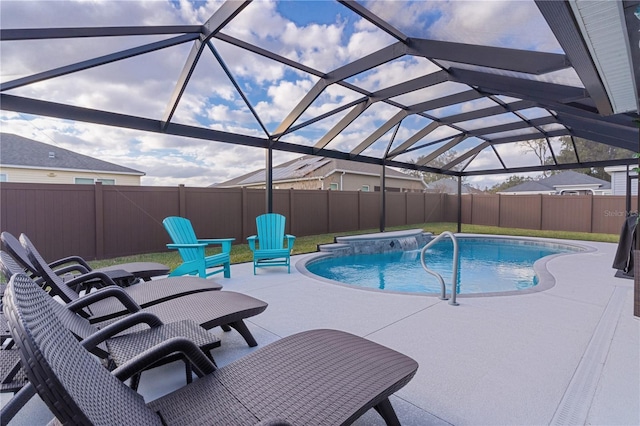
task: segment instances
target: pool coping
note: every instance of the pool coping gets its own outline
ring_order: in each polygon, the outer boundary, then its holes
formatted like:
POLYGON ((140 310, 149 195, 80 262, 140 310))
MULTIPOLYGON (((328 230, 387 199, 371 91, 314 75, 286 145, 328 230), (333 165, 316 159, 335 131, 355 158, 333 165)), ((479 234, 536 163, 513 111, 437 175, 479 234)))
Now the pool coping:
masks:
MULTIPOLYGON (((595 247, 589 245, 585 242, 577 242, 573 240, 566 240, 536 237, 484 234, 455 233, 456 238, 477 238, 527 241, 565 247, 573 247, 580 250, 574 252, 560 253, 546 256, 536 261, 533 265, 534 272, 538 278, 538 285, 524 289, 499 292, 474 293, 466 294, 457 294, 455 298, 467 298, 490 297, 523 295, 539 293, 553 288, 556 283, 556 278, 548 269, 547 265, 550 261, 563 256, 588 253, 598 251, 595 247)), ((325 258, 335 256, 330 252, 317 252, 296 263, 295 267, 302 274, 311 279, 360 291, 370 291, 379 293, 398 294, 422 297, 439 297, 441 293, 418 293, 379 289, 355 286, 326 278, 312 273, 307 269, 306 264, 325 258)), ((384 236, 384 233, 357 235, 365 240, 367 236, 377 235, 384 236)), ((450 297, 450 285, 447 293, 450 297)))

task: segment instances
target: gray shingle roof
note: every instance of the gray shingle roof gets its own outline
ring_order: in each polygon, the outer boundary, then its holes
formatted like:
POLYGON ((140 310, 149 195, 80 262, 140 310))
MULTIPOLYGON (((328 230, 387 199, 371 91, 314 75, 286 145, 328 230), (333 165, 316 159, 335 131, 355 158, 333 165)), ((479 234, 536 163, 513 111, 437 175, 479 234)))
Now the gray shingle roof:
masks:
POLYGON ((501 192, 519 192, 542 191, 555 191, 557 186, 574 185, 599 185, 599 189, 609 189, 611 186, 610 182, 605 181, 585 174, 573 171, 566 171, 552 175, 546 178, 535 181, 528 181, 506 189, 501 192))
MULTIPOLYGON (((273 168, 273 182, 286 181, 304 178, 320 177, 326 173, 319 170, 326 165, 332 164, 331 169, 365 174, 380 175, 381 171, 380 166, 373 164, 361 163, 352 161, 307 155, 281 164, 273 168)), ((257 184, 265 182, 265 169, 260 169, 221 183, 211 186, 220 186, 225 187, 249 185, 250 184, 257 184)), ((386 167, 386 176, 411 180, 419 180, 419 179, 393 169, 386 167)))
POLYGON ((51 145, 13 134, 7 133, 0 133, 0 164, 4 166, 14 166, 42 168, 97 171, 115 173, 144 175, 144 172, 111 163, 51 145))
POLYGON ((506 189, 501 192, 530 192, 537 191, 535 192, 542 191, 552 191, 555 189, 551 186, 546 185, 538 181, 528 181, 506 189))

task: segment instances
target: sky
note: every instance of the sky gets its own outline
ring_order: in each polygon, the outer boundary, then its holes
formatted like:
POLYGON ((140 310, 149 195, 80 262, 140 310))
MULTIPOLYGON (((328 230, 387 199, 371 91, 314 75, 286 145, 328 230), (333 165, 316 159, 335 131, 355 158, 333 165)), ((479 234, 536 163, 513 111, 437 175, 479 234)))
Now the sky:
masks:
MULTIPOLYGON (((144 172, 142 185, 185 186, 209 186, 264 167, 266 154, 262 149, 172 136, 0 111, 0 129, 144 172)), ((393 38, 334 1, 255 1, 243 10, 222 32, 324 72, 328 72, 395 42, 393 38)), ((409 36, 548 52, 562 52, 533 1, 362 1, 364 5, 409 36)), ((192 44, 182 45, 7 91, 6 93, 145 117, 161 119, 192 44)), ((221 1, 157 0, 142 1, 114 0, 48 1, 0 0, 0 23, 3 28, 204 24, 218 8, 221 1)), ((212 42, 268 131, 272 132, 318 79, 312 75, 246 52, 216 39, 212 42)), ((264 132, 211 53, 205 50, 176 110, 173 122, 265 138, 264 132)), ((168 36, 142 36, 60 40, 0 42, 0 80, 4 82, 144 44, 162 40, 168 36)), ((372 91, 396 84, 404 79, 438 70, 424 58, 404 57, 350 78, 348 82, 372 91)), ((352 149, 397 111, 380 102, 370 108, 326 148, 352 149)), ((305 120, 362 96, 333 84, 322 93, 300 120, 305 120)), ((286 137, 288 142, 312 145, 343 116, 339 114, 286 137)), ((467 89, 455 83, 445 83, 430 91, 403 95, 408 104, 467 89)), ((535 165, 535 158, 521 148, 511 147, 499 153, 508 166, 535 165)), ((430 122, 423 117, 411 116, 400 127, 396 138, 400 142, 430 122)), ((482 152, 468 170, 489 165, 500 167, 497 158, 490 152, 482 152)), ((482 188, 504 181, 508 175, 469 178, 468 182, 482 188)), ((435 116, 488 106, 480 101, 432 112, 435 116)), ((379 157, 389 139, 388 135, 362 153, 379 157)), ((299 155, 274 151, 274 164, 291 160, 299 155)), ((575 75, 550 75, 551 80, 575 85, 575 75)), ((514 117, 495 116, 481 126, 508 123, 514 117)), ((455 149, 469 150, 480 142, 471 138, 455 149)), ((433 139, 447 135, 446 127, 428 136, 433 139)), ((547 114, 538 110, 524 112, 534 118, 547 114)), ((415 159, 415 152, 401 159, 415 159)), ((467 123, 472 128, 479 123, 467 123)))

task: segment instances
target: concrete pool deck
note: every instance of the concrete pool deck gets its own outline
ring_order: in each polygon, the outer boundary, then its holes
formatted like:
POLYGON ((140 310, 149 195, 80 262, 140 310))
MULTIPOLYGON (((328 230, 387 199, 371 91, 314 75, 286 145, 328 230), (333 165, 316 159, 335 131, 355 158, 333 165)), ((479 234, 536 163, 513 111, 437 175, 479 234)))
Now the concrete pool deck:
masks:
MULTIPOLYGON (((402 425, 545 425, 549 424, 640 425, 640 320, 633 316, 633 280, 615 277, 611 267, 617 244, 581 242, 574 243, 591 247, 594 251, 555 257, 547 263, 548 270, 556 279, 556 284, 548 290, 519 296, 458 298, 459 306, 453 306, 432 296, 389 294, 328 284, 300 273, 294 265, 311 255, 293 256, 291 275, 283 268, 266 268, 253 275, 251 263, 232 265, 232 279, 216 279, 227 290, 242 292, 269 302, 268 310, 246 322, 261 346, 296 332, 316 328, 332 328, 347 331, 388 346, 414 358, 420 366, 414 379, 391 398, 402 425)), ((183 384, 183 371, 179 363, 143 373, 140 392, 150 400, 183 384)), ((222 338, 222 347, 213 350, 213 356, 221 366, 252 351, 235 331, 225 333, 217 329, 211 331, 222 338)), ((52 417, 37 396, 15 418, 11 425, 44 424, 52 417)), ((357 421, 356 425, 383 425, 382 419, 372 410, 357 421)))

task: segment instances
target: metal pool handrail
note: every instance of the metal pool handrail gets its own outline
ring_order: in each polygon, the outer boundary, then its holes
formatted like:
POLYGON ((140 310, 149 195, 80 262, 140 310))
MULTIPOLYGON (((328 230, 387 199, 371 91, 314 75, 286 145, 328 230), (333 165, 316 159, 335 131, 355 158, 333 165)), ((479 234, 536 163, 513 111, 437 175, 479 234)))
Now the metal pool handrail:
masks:
POLYGON ((423 268, 426 272, 436 277, 440 282, 442 288, 440 299, 443 300, 447 300, 446 293, 446 286, 443 277, 438 273, 428 268, 425 262, 425 253, 427 249, 448 235, 453 243, 453 264, 452 287, 452 297, 448 304, 455 306, 459 305, 456 301, 457 288, 459 252, 457 239, 454 234, 449 231, 445 231, 432 240, 421 249, 420 260, 423 268))

